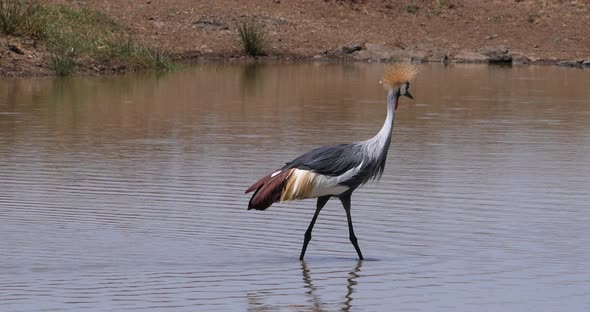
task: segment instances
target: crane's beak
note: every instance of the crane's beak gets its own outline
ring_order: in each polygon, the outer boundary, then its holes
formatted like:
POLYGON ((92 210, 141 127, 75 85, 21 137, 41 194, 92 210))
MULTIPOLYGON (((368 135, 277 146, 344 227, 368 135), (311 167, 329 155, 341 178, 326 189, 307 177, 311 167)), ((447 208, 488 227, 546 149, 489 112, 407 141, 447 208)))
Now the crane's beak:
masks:
POLYGON ((412 95, 410 94, 408 90, 406 90, 405 94, 404 92, 404 96, 405 96, 413 100, 414 99, 412 95))

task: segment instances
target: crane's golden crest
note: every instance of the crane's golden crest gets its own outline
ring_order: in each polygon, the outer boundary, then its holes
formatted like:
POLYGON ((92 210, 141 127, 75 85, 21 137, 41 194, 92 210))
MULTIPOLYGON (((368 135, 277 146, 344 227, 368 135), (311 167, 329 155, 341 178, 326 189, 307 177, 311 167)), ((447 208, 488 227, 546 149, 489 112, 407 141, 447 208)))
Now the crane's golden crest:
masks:
POLYGON ((413 64, 409 63, 396 63, 388 66, 385 70, 384 75, 381 82, 383 84, 384 88, 388 90, 393 88, 398 87, 414 78, 418 72, 417 66, 413 64))

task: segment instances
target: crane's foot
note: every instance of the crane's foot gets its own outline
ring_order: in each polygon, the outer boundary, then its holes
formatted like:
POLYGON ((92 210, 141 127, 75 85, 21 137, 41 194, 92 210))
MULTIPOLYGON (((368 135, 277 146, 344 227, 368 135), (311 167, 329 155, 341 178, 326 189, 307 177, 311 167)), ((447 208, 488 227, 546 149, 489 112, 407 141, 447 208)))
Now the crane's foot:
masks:
POLYGON ((361 251, 359 246, 358 243, 356 236, 354 236, 354 235, 350 237, 350 240, 356 251, 358 255, 360 260, 364 260, 364 258, 361 251))
POLYGON ((308 245, 311 239, 311 233, 310 231, 306 231, 304 238, 304 242, 303 245, 299 259, 299 260, 303 260, 304 258, 305 253, 308 245))

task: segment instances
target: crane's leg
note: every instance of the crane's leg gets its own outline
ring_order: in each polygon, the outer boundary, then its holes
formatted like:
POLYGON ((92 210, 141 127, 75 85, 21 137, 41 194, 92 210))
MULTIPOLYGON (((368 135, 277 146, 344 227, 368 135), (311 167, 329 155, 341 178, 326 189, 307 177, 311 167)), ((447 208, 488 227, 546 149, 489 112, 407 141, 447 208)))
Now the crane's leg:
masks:
POLYGON ((358 245, 357 239, 354 233, 350 209, 351 211, 351 193, 349 193, 339 197, 346 212, 349 230, 349 238, 355 249, 358 255, 360 260, 364 259, 362 255, 362 253, 358 245))
POLYGON ((317 218, 322 208, 323 208, 330 198, 330 196, 321 196, 323 197, 318 197, 316 209, 315 213, 305 233, 303 247, 300 256, 299 260, 303 260, 306 250, 310 240, 311 240, 311 233, 317 218))

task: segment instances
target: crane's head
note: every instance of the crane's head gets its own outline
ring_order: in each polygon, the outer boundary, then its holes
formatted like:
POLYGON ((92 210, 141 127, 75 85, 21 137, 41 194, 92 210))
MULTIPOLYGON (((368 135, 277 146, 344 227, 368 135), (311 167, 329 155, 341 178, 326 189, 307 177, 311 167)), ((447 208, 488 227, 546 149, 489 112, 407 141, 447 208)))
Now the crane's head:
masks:
MULTIPOLYGON (((383 78, 381 82, 382 84, 388 92, 388 96, 395 96, 397 97, 401 96, 405 96, 413 100, 413 96, 409 92, 410 83, 409 81, 414 78, 418 71, 416 65, 409 63, 397 63, 388 66, 385 71, 383 78)), ((397 110, 397 101, 395 107, 397 110)))

